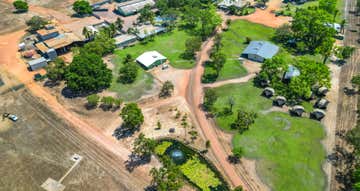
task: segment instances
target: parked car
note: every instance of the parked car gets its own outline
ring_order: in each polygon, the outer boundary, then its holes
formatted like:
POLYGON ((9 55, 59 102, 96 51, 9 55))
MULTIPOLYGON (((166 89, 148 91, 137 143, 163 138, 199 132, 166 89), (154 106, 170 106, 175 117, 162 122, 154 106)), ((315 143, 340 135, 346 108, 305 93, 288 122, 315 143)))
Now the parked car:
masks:
POLYGON ((19 119, 18 118, 15 114, 10 114, 8 117, 9 119, 15 122, 19 119))
POLYGON ((162 66, 162 70, 165 70, 169 68, 170 67, 166 64, 163 64, 162 66))
POLYGON ((46 75, 42 75, 38 73, 37 72, 34 76, 34 80, 36 81, 40 81, 46 78, 46 75))

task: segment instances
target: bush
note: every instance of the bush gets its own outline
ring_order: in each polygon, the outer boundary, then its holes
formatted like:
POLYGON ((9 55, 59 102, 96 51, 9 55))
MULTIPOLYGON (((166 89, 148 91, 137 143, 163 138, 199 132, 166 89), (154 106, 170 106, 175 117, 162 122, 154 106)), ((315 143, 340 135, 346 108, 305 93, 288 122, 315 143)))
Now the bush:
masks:
POLYGON ((73 5, 73 9, 76 13, 80 15, 91 14, 92 12, 92 8, 89 2, 85 0, 77 0, 73 5))
POLYGON ((24 12, 28 11, 28 3, 22 0, 17 0, 13 2, 13 6, 15 7, 18 12, 24 12))
POLYGON ((97 94, 94 94, 87 96, 87 106, 90 107, 96 107, 98 104, 100 98, 97 94))
POLYGON ((48 21, 42 17, 38 16, 33 16, 30 20, 26 21, 26 23, 29 27, 29 31, 33 32, 40 29, 44 28, 47 23, 48 25, 48 21))
POLYGON ((135 64, 131 63, 129 63, 120 68, 119 72, 119 76, 118 81, 124 84, 129 84, 133 83, 136 79, 138 74, 138 68, 135 64))

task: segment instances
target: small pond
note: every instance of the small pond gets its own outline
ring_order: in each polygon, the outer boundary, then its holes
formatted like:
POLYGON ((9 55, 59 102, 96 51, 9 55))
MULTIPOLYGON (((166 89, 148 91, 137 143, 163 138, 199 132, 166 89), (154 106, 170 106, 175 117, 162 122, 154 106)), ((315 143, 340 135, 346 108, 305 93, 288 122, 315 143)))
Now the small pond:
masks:
POLYGON ((189 182, 198 189, 202 191, 230 191, 229 186, 220 173, 213 164, 200 154, 200 152, 176 140, 169 139, 159 140, 159 149, 157 155, 167 155, 179 167, 185 178, 189 182))

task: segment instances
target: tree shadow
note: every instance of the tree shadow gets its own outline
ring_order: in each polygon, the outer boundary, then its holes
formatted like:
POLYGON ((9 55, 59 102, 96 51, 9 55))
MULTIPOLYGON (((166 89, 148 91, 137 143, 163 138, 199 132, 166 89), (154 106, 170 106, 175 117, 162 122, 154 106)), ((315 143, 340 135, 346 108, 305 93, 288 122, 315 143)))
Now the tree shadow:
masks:
POLYGON ((130 137, 139 129, 136 129, 130 128, 126 126, 123 123, 121 126, 115 129, 113 134, 111 135, 113 136, 118 140, 129 137, 130 137))
POLYGON ((52 88, 57 86, 61 84, 60 83, 59 81, 48 80, 46 81, 45 82, 43 86, 46 87, 52 88))
POLYGON ((150 185, 146 187, 145 186, 144 191, 157 191, 156 186, 154 185, 150 185))
POLYGON ((151 155, 149 156, 144 156, 146 157, 139 156, 133 153, 129 155, 129 159, 123 163, 125 163, 125 165, 126 169, 130 172, 131 172, 136 168, 142 165, 147 164, 151 161, 151 155))

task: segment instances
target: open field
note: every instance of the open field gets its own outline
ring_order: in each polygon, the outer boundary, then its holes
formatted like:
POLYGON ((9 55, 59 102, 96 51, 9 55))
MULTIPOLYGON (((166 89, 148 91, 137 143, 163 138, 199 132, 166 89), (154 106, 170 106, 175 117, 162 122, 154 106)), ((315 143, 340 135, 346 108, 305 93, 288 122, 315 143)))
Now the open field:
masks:
MULTIPOLYGON (((244 68, 239 60, 239 58, 242 52, 247 46, 246 41, 246 37, 248 37, 252 40, 270 40, 273 35, 275 30, 269 27, 259 24, 252 23, 248 21, 242 20, 237 20, 232 22, 228 30, 221 34, 222 38, 222 45, 223 43, 222 51, 226 56, 227 60, 218 77, 217 80, 224 80, 244 76, 247 72, 245 68, 244 68)), ((208 73, 216 72, 210 67, 205 67, 205 74, 210 74, 208 73)))
POLYGON ((155 36, 154 41, 151 41, 145 44, 139 43, 131 47, 125 48, 126 49, 116 51, 116 53, 120 58, 124 58, 128 54, 132 55, 133 58, 136 58, 142 54, 143 52, 156 50, 157 51, 166 57, 167 57, 173 67, 183 69, 188 69, 193 67, 194 62, 191 60, 186 60, 182 58, 182 54, 184 53, 185 49, 185 41, 190 37, 187 33, 183 31, 175 30, 175 31, 155 36))
MULTIPOLYGON (((242 147, 245 151, 245 157, 251 159, 256 159, 257 163, 256 168, 259 175, 264 182, 270 187, 275 190, 297 190, 302 189, 309 190, 322 190, 325 186, 325 175, 321 169, 325 156, 325 152, 320 142, 325 136, 325 132, 319 122, 304 118, 299 118, 291 117, 288 113, 276 112, 263 112, 270 109, 272 104, 271 100, 261 96, 262 90, 253 86, 252 81, 247 83, 226 85, 214 89, 219 97, 215 104, 215 110, 220 113, 215 119, 218 126, 227 131, 235 132, 235 135, 232 141, 233 147, 242 147), (258 115, 254 125, 250 126, 250 130, 241 135, 235 131, 231 129, 230 124, 235 120, 238 109, 249 111, 255 111, 258 115), (229 107, 228 101, 231 96, 235 102, 233 110, 233 114, 229 115, 220 114, 224 109, 229 107), (286 174, 292 174, 291 178, 286 174)), ((312 104, 306 102, 307 107, 312 107, 312 104)))
POLYGON ((127 101, 134 101, 138 99, 154 88, 154 80, 153 76, 142 68, 137 65, 138 69, 138 75, 135 82, 134 82, 130 84, 123 84, 119 82, 118 83, 119 69, 124 65, 121 61, 120 56, 115 56, 112 61, 115 67, 114 66, 113 73, 113 80, 111 86, 109 90, 117 93, 119 97, 127 101))
POLYGON ((233 108, 233 114, 226 116, 220 116, 216 117, 217 125, 226 130, 231 130, 230 125, 235 119, 238 108, 239 109, 247 111, 252 111, 257 112, 268 109, 270 108, 272 104, 271 100, 261 96, 262 92, 262 89, 253 86, 252 82, 246 82, 248 83, 225 85, 214 89, 219 97, 214 106, 217 111, 221 112, 224 108, 229 107, 228 103, 230 98, 234 99, 235 104, 233 108))
POLYGON ((273 190, 282 191, 296 191, 300 190, 315 191, 320 191, 324 189, 325 185, 325 175, 322 170, 321 165, 325 158, 325 152, 320 140, 324 138, 325 134, 321 124, 315 121, 309 119, 292 117, 285 113, 273 112, 266 115, 260 115, 253 126, 249 130, 242 134, 236 134, 233 140, 234 147, 241 146, 245 152, 245 158, 257 159, 257 170, 263 181, 267 183, 273 190))
POLYGON ((58 181, 73 164, 70 158, 75 153, 80 154, 83 158, 79 165, 63 180, 62 184, 66 186, 66 190, 72 191, 81 190, 97 191, 98 190, 141 190, 148 184, 138 179, 131 180, 132 175, 125 170, 121 161, 95 143, 79 134, 76 130, 69 126, 56 116, 49 109, 45 107, 25 89, 21 89, 16 92, 1 91, 0 113, 9 112, 17 114, 20 118, 18 122, 14 123, 7 120, 0 120, 0 145, 1 153, 0 158, 2 162, 0 168, 0 190, 9 190, 30 191, 41 190, 40 185, 49 177, 58 181))
POLYGON ((13 7, 11 4, 0 1, 0 7, 1 5, 0 13, 1 17, 0 18, 0 35, 3 34, 18 30, 26 27, 25 20, 26 22, 26 18, 30 18, 30 14, 29 13, 17 14, 13 14, 13 7))

